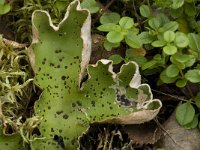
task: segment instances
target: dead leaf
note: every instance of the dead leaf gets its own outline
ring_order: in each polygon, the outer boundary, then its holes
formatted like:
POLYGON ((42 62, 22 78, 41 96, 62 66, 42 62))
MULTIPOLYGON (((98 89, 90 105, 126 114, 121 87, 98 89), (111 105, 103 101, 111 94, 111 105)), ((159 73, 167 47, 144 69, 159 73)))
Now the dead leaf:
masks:
POLYGON ((162 133, 160 128, 159 128, 155 122, 156 121, 149 121, 151 122, 142 123, 144 124, 133 125, 129 125, 124 127, 125 132, 128 133, 129 138, 133 141, 133 143, 141 145, 146 144, 155 144, 160 138, 162 133))

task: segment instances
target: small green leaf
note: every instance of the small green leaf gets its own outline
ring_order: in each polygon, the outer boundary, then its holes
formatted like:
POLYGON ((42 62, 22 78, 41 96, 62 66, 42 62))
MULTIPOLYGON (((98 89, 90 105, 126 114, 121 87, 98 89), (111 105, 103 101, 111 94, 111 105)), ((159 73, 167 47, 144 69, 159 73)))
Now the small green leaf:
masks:
POLYGON ((118 23, 120 19, 120 15, 118 13, 112 12, 111 13, 107 13, 100 17, 100 23, 103 24, 112 23, 117 24, 118 23))
POLYGON ((138 34, 139 33, 139 29, 134 27, 134 26, 130 29, 125 29, 128 30, 128 34, 138 34))
POLYGON ((142 70, 145 70, 151 68, 155 65, 156 65, 157 61, 152 59, 152 60, 149 61, 142 65, 142 70))
POLYGON ((123 61, 123 59, 120 55, 114 54, 116 55, 112 55, 107 59, 109 59, 113 61, 113 64, 118 64, 123 61))
POLYGON ((8 13, 10 11, 11 7, 9 4, 3 4, 5 5, 0 5, 0 15, 2 15, 8 13))
POLYGON ((126 56, 125 62, 127 63, 131 61, 135 61, 139 66, 141 66, 147 62, 147 59, 143 56, 136 56, 128 57, 126 56))
POLYGON ((200 93, 199 91, 195 97, 195 103, 198 108, 200 108, 200 93))
POLYGON ((172 55, 176 53, 177 51, 177 47, 176 47, 172 45, 168 45, 164 47, 163 48, 164 53, 168 55, 172 55))
POLYGON ((198 125, 198 120, 199 114, 196 114, 193 119, 192 122, 189 123, 183 126, 187 129, 193 129, 197 127, 198 125))
POLYGON ((173 54, 172 58, 181 63, 185 63, 190 59, 189 55, 185 54, 182 54, 178 53, 174 55, 173 54))
POLYGON ((100 31, 108 32, 111 31, 120 31, 121 29, 121 27, 120 26, 113 23, 108 23, 106 24, 100 25, 100 26, 96 28, 100 31))
POLYGON ((185 125, 191 123, 194 118, 195 114, 195 110, 191 104, 190 102, 186 102, 186 103, 179 105, 176 110, 176 118, 179 124, 181 125, 185 125))
POLYGON ((135 34, 129 34, 125 36, 125 40, 128 45, 133 48, 138 48, 142 47, 142 42, 140 38, 138 38, 140 37, 135 34))
POLYGON ((182 80, 177 80, 176 82, 176 86, 181 88, 186 86, 187 82, 187 80, 185 79, 180 79, 182 80))
POLYGON ((196 15, 197 11, 196 13, 196 8, 194 4, 192 3, 193 4, 185 3, 184 7, 184 11, 187 15, 191 17, 196 15))
POLYGON ((144 56, 145 54, 145 53, 142 48, 140 49, 135 49, 129 48, 131 49, 127 49, 126 52, 125 58, 125 62, 133 61, 137 62, 139 66, 140 66, 148 61, 147 60, 144 56))
POLYGON ((162 47, 166 44, 165 41, 159 40, 155 41, 152 43, 152 46, 157 47, 162 47))
POLYGON ((174 41, 175 37, 175 33, 172 31, 167 31, 165 32, 164 33, 164 40, 169 43, 173 41, 174 41))
POLYGON ((165 83, 169 83, 167 84, 172 83, 176 81, 178 77, 168 77, 166 73, 166 70, 164 70, 160 75, 160 79, 165 83))
POLYGON ((107 36, 106 35, 108 41, 112 43, 117 43, 121 42, 124 38, 124 35, 120 32, 112 31, 108 33, 107 36))
POLYGON ((200 82, 200 70, 194 69, 193 70, 189 70, 185 75, 185 78, 191 82, 193 83, 197 83, 200 82))
POLYGON ((125 29, 129 29, 133 27, 134 23, 132 18, 128 17, 122 17, 119 22, 119 24, 121 27, 121 28, 125 29))
POLYGON ((176 31, 177 30, 179 25, 178 24, 176 21, 170 21, 170 22, 163 25, 162 30, 163 32, 168 31, 176 31))
POLYGON ((172 1, 173 3, 171 7, 174 9, 181 8, 179 7, 183 6, 184 2, 184 0, 174 0, 172 1))
POLYGON ((148 33, 150 32, 143 32, 138 35, 141 40, 142 40, 143 44, 149 44, 153 42, 154 38, 154 36, 152 36, 148 33))
POLYGON ((120 45, 120 43, 112 43, 106 40, 105 40, 103 44, 105 49, 108 51, 111 51, 113 47, 114 48, 121 46, 120 45))
MULTIPOLYGON (((176 54, 171 56, 170 59, 170 61, 180 69, 185 69, 185 64, 177 60, 177 57, 182 55, 177 55, 177 52, 176 54)), ((180 59, 180 58, 179 57, 179 59, 180 59)))
POLYGON ((81 7, 84 8, 88 9, 91 13, 94 13, 98 12, 100 8, 98 4, 95 0, 83 0, 81 4, 81 7))
POLYGON ((168 66, 166 70, 166 75, 169 77, 176 77, 179 73, 179 69, 173 64, 172 64, 168 66))
POLYGON ((196 62, 196 58, 192 55, 188 55, 189 58, 187 62, 185 62, 185 67, 190 67, 196 62))
POLYGON ((197 51, 199 52, 200 50, 200 41, 199 43, 200 39, 200 35, 194 33, 190 33, 188 34, 189 42, 189 46, 192 50, 197 51))
POLYGON ((188 46, 189 42, 188 38, 187 37, 184 33, 178 32, 177 31, 174 43, 177 44, 175 45, 181 48, 185 48, 184 47, 188 46))
POLYGON ((149 26, 155 30, 159 29, 160 25, 161 25, 158 19, 157 18, 153 18, 148 21, 149 26))
POLYGON ((150 17, 151 13, 150 8, 146 5, 141 5, 139 9, 140 9, 140 13, 142 16, 147 18, 150 17))
POLYGON ((182 13, 183 15, 183 9, 184 11, 183 7, 181 7, 177 9, 172 9, 170 10, 170 14, 173 18, 177 18, 181 17, 182 13))
POLYGON ((164 14, 160 12, 156 15, 156 17, 159 21, 161 26, 162 26, 168 23, 169 21, 169 19, 166 14, 164 14))

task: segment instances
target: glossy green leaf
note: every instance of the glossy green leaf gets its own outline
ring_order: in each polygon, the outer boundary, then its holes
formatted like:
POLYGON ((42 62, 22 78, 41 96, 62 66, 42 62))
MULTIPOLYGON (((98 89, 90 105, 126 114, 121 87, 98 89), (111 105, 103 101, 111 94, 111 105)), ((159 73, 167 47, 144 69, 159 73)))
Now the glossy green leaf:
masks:
POLYGON ((163 36, 165 41, 169 43, 173 41, 174 41, 175 37, 175 33, 172 31, 166 31, 165 33, 164 31, 164 36, 163 36))
POLYGON ((176 53, 177 51, 177 47, 176 47, 172 45, 168 45, 164 47, 163 48, 164 53, 168 55, 172 55, 176 53))
POLYGON ((178 106, 176 110, 176 118, 179 124, 181 125, 185 125, 191 123, 195 116, 195 110, 191 104, 190 102, 185 102, 187 103, 184 103, 178 106))
POLYGON ((198 120, 199 114, 196 114, 193 119, 192 122, 189 123, 183 126, 187 129, 193 129, 197 127, 198 125, 198 120))
POLYGON ((100 8, 98 4, 95 0, 83 0, 81 4, 81 7, 84 8, 88 9, 91 13, 97 13, 98 12, 100 8))
POLYGON ((119 26, 120 25, 122 29, 131 29, 133 27, 134 23, 132 18, 128 17, 122 17, 119 22, 119 26))
POLYGON ((124 35, 120 32, 112 31, 108 33, 107 36, 106 35, 108 41, 112 43, 117 43, 121 42, 124 38, 124 35))
POLYGON ((164 26, 166 24, 170 21, 167 15, 163 13, 159 12, 160 13, 156 14, 156 18, 159 20, 160 24, 160 26, 164 26))
POLYGON ((155 30, 159 29, 160 25, 161 25, 158 19, 157 18, 153 18, 148 21, 149 26, 155 30))
MULTIPOLYGON (((153 58, 153 59, 147 62, 142 65, 142 70, 149 69, 154 69, 160 67, 158 66, 163 66, 165 62, 163 60, 160 54, 156 54, 153 58)), ((158 69, 157 70, 158 72, 158 69)))
POLYGON ((149 44, 153 42, 154 40, 154 36, 152 36, 148 33, 150 32, 142 32, 138 35, 141 40, 142 40, 143 44, 149 44))
POLYGON ((187 82, 187 80, 185 79, 181 79, 176 81, 176 86, 181 88, 186 86, 187 82))
POLYGON ((190 17, 194 17, 196 14, 197 13, 195 5, 193 3, 189 4, 190 3, 185 3, 184 8, 184 12, 190 17))
POLYGON ((141 48, 142 46, 142 41, 139 37, 138 35, 134 34, 129 34, 125 36, 125 40, 128 45, 133 48, 141 48))
POLYGON ((155 41, 152 43, 152 46, 157 47, 162 47, 166 44, 165 41, 159 40, 155 41))
POLYGON ((181 7, 182 5, 183 7, 184 1, 185 0, 175 0, 171 1, 173 2, 171 6, 173 9, 176 9, 181 7))
POLYGON ((112 23, 117 24, 118 23, 120 19, 120 15, 119 14, 114 12, 109 12, 111 13, 107 13, 100 17, 100 23, 103 24, 112 23))
POLYGON ((106 40, 105 40, 103 44, 105 49, 108 51, 111 51, 112 49, 120 46, 120 43, 112 43, 106 40))
POLYGON ((121 30, 120 26, 117 25, 113 23, 108 23, 106 24, 100 25, 100 26, 96 28, 100 31, 108 32, 111 31, 120 31, 121 30))
POLYGON ((114 54, 115 55, 111 55, 108 59, 113 61, 113 64, 118 64, 123 61, 123 59, 120 55, 114 54))
POLYGON ((183 63, 185 64, 185 67, 190 67, 196 62, 196 58, 192 55, 188 55, 189 58, 187 62, 183 63))
POLYGON ((126 29, 128 32, 128 34, 138 34, 139 33, 139 29, 134 27, 134 26, 130 29, 126 29))
POLYGON ((189 42, 188 38, 187 37, 184 33, 178 32, 176 33, 175 42, 174 40, 175 45, 181 48, 183 48, 187 46, 188 46, 189 42))
POLYGON ((186 67, 184 63, 177 60, 177 55, 178 57, 177 53, 175 54, 170 57, 170 61, 180 69, 183 70, 181 69, 185 69, 185 67, 186 67))
POLYGON ((124 61, 127 63, 127 62, 132 61, 136 62, 140 67, 146 63, 147 61, 147 59, 143 56, 136 56, 128 57, 126 54, 126 57, 124 61))
POLYGON ((140 11, 140 13, 142 16, 147 18, 150 17, 151 13, 151 12, 150 8, 146 5, 141 5, 139 9, 140 11))
POLYGON ((162 31, 162 32, 171 31, 176 31, 178 28, 179 24, 175 21, 171 21, 163 25, 163 27, 161 27, 162 31))
POLYGON ((166 70, 162 72, 161 71, 160 78, 164 83, 169 83, 167 84, 171 83, 174 83, 177 79, 179 77, 171 77, 167 76, 166 71, 166 70))
POLYGON ((10 11, 11 7, 9 4, 3 4, 5 5, 0 5, 0 15, 2 15, 8 13, 10 11))
POLYGON ((192 50, 200 52, 200 41, 199 43, 200 39, 200 35, 194 33, 190 33, 188 34, 189 42, 189 46, 192 50))
POLYGON ((177 54, 174 55, 170 58, 172 58, 181 63, 185 63, 190 59, 189 55, 177 53, 177 54))
POLYGON ((173 18, 177 18, 181 17, 182 13, 183 15, 183 9, 184 11, 183 7, 181 7, 177 9, 172 9, 170 10, 170 14, 173 18))
POLYGON ((179 69, 173 64, 172 64, 168 66, 166 70, 166 75, 169 77, 174 77, 178 76, 179 72, 179 69))
POLYGON ((200 82, 200 70, 195 69, 187 71, 186 75, 185 73, 185 78, 191 82, 193 83, 197 83, 200 82))

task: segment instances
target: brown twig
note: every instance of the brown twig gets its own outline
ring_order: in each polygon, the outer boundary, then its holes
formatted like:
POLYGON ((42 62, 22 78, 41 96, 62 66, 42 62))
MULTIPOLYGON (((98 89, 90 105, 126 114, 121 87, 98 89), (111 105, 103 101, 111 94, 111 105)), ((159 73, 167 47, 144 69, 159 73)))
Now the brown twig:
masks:
POLYGON ((173 140, 173 138, 167 130, 164 130, 166 129, 162 126, 164 125, 161 125, 157 118, 155 118, 153 119, 161 130, 166 133, 171 140, 177 145, 182 148, 184 147, 178 143, 177 142, 174 138, 173 140))
POLYGON ((169 94, 162 92, 157 90, 151 89, 153 91, 159 94, 160 94, 170 97, 174 99, 176 99, 180 101, 184 101, 187 102, 188 100, 181 98, 180 97, 169 94))

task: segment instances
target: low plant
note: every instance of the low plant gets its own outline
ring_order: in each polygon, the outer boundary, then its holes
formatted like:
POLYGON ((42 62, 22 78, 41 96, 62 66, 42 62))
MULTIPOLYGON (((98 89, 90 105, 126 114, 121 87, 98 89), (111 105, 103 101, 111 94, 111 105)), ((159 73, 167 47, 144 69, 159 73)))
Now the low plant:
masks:
MULTIPOLYGON (((147 2, 146 6, 143 2, 138 10, 140 13, 140 22, 134 22, 133 18, 125 16, 121 17, 118 13, 113 12, 105 13, 100 19, 101 25, 97 29, 104 32, 107 32, 106 38, 104 44, 105 49, 109 51, 118 47, 123 43, 127 50, 124 58, 119 55, 114 55, 109 58, 117 64, 123 61, 127 62, 131 61, 135 61, 141 66, 142 74, 148 78, 148 76, 158 74, 157 85, 166 84, 174 84, 180 88, 186 87, 189 91, 191 99, 179 106, 177 110, 177 119, 180 124, 186 126, 185 125, 198 120, 199 111, 194 109, 200 106, 195 102, 199 99, 198 93, 196 98, 188 87, 188 83, 195 83, 199 84, 200 78, 199 62, 200 58, 199 43, 200 37, 198 33, 200 25, 198 20, 199 4, 196 0, 191 0, 161 1, 155 0, 155 2, 147 2), (184 110, 190 119, 184 122, 184 117, 186 116, 180 114, 184 110)), ((138 17, 133 15, 132 17, 138 17)))

